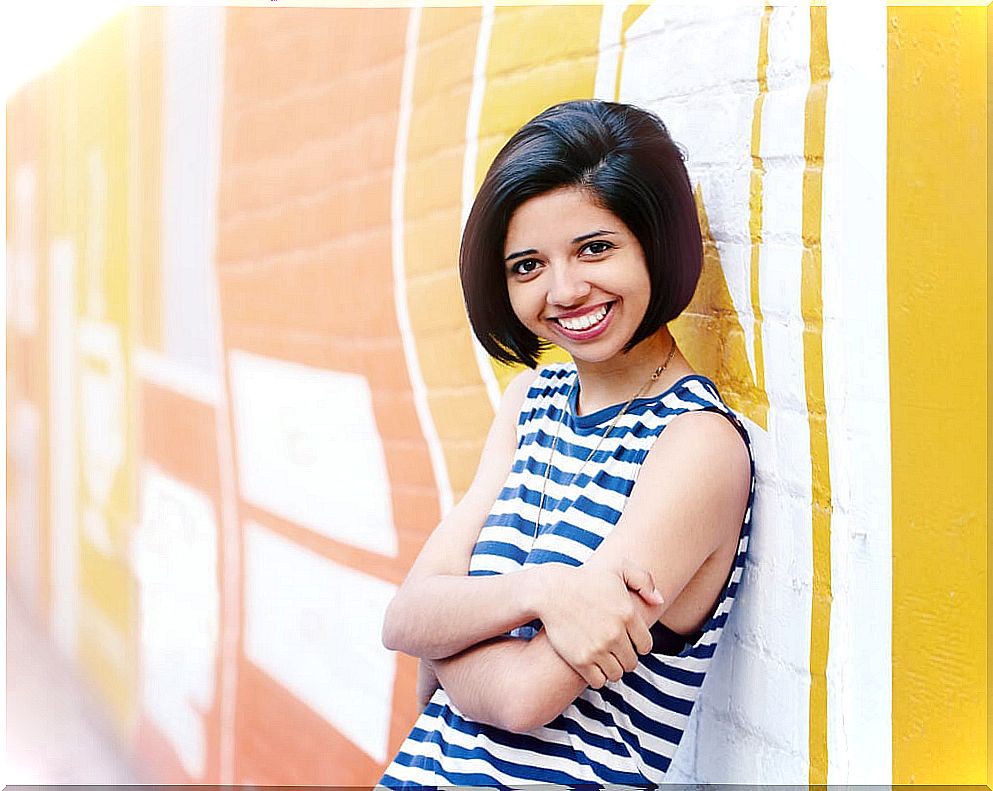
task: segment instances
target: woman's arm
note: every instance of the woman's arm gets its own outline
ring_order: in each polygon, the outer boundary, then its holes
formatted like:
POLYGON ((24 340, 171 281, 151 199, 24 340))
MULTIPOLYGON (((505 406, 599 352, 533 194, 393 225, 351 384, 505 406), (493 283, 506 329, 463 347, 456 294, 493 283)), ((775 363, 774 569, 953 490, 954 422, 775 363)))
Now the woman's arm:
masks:
POLYGON ((385 647, 423 658, 432 659, 449 656, 481 641, 504 633, 537 617, 532 584, 541 572, 529 570, 506 575, 467 577, 469 561, 479 532, 510 471, 517 444, 517 419, 526 393, 535 376, 535 371, 527 370, 513 379, 506 390, 488 435, 477 472, 467 493, 431 534, 387 609, 381 637, 385 647))
MULTIPOLYGON (((468 718, 515 733, 526 733, 550 722, 578 697, 589 684, 552 647, 544 629, 529 640, 500 637, 472 647, 455 656, 431 662, 433 672, 458 710, 468 718)), ((632 593, 632 597, 641 622, 649 627, 656 619, 656 608, 645 603, 632 593)))
POLYGON ((501 637, 470 648, 456 656, 432 662, 432 668, 444 689, 461 714, 473 720, 515 733, 525 733, 549 722, 583 691, 587 683, 566 664, 550 646, 544 632, 539 632, 531 641, 501 637))
MULTIPOLYGON (((659 618, 709 557, 740 530, 750 488, 750 460, 740 436, 724 417, 699 411, 682 416, 671 423, 649 453, 621 519, 586 563, 608 570, 635 556, 650 572, 667 603, 655 608, 631 594, 640 618, 649 626, 659 618)), ((546 724, 563 711, 588 684, 582 675, 557 654, 544 630, 530 640, 502 640, 477 646, 448 659, 433 662, 436 675, 457 708, 470 717, 518 733, 546 724)), ((580 625, 586 613, 577 608, 574 615, 580 625)), ((562 586, 561 599, 568 600, 572 594, 562 586)), ((582 576, 563 578, 582 581, 582 576)))

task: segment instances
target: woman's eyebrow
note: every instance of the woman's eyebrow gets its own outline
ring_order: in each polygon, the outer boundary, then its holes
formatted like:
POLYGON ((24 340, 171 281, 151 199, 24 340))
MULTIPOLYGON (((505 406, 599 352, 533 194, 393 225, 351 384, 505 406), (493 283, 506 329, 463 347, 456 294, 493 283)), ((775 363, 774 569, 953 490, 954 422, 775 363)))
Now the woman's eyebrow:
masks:
POLYGON ((594 237, 604 235, 615 235, 617 232, 604 229, 599 229, 577 237, 572 240, 573 245, 574 244, 582 242, 594 237))
MULTIPOLYGON (((572 240, 572 244, 576 244, 598 236, 607 235, 615 235, 617 232, 604 229, 599 229, 576 237, 572 240)), ((527 255, 532 255, 538 252, 534 247, 528 249, 512 253, 505 257, 505 262, 509 262, 512 259, 527 255)))
POLYGON ((526 255, 532 255, 537 253, 537 250, 533 248, 528 249, 512 253, 506 256, 505 262, 508 262, 512 259, 526 255))

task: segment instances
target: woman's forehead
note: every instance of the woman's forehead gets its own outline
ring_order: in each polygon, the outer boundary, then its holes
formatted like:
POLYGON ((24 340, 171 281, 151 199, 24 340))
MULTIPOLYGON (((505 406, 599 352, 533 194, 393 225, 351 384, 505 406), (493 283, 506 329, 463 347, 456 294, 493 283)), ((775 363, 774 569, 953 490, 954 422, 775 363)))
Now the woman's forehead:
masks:
POLYGON ((594 201, 587 191, 574 187, 566 187, 542 194, 529 199, 520 205, 511 216, 506 235, 505 249, 523 244, 534 246, 538 244, 571 244, 579 237, 598 231, 611 232, 618 234, 627 232, 626 226, 617 216, 594 201))

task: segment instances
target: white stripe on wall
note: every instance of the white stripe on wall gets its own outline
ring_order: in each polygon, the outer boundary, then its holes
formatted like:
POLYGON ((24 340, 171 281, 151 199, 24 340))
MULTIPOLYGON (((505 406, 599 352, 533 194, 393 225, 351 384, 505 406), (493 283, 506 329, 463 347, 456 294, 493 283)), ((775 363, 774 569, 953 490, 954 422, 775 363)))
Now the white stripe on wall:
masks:
POLYGON ((887 33, 885 6, 832 4, 826 14, 832 73, 827 106, 822 225, 825 389, 833 502, 831 551, 832 563, 832 601, 828 666, 828 783, 890 784, 892 777, 891 669, 892 599, 890 438, 887 295, 886 281, 887 33))
POLYGON ((616 101, 617 72, 620 65, 623 14, 628 5, 621 3, 605 3, 602 10, 598 48, 599 52, 594 92, 594 98, 606 101, 616 101))
POLYGON ((407 302, 407 282, 405 268, 405 206, 406 164, 421 16, 421 8, 413 8, 410 13, 406 37, 405 54, 391 192, 392 259, 395 309, 417 416, 429 453, 442 516, 448 513, 452 506, 453 495, 440 439, 428 404, 427 389, 421 369, 407 302))
MULTIPOLYGON (((240 625, 241 552, 230 411, 223 371, 223 342, 216 263, 217 199, 220 171, 223 98, 224 31, 225 11, 221 8, 177 8, 166 8, 165 29, 163 135, 163 281, 168 280, 166 266, 196 267, 193 280, 203 285, 203 298, 196 306, 201 315, 190 317, 166 304, 162 315, 169 326, 163 327, 167 355, 179 357, 218 379, 212 388, 202 378, 166 376, 180 370, 148 365, 150 358, 142 356, 144 375, 153 373, 175 385, 194 385, 188 396, 217 397, 215 417, 221 513, 218 557, 224 569, 221 591, 221 625, 219 652, 219 704, 220 710, 219 783, 234 784, 235 712, 240 625), (190 167, 183 155, 196 155, 199 176, 181 175, 190 167), (168 208, 175 200, 184 200, 170 219, 168 208), (197 355, 196 338, 200 338, 203 347, 197 355)), ((186 275, 181 275, 163 295, 163 299, 181 300, 178 288, 186 275)))

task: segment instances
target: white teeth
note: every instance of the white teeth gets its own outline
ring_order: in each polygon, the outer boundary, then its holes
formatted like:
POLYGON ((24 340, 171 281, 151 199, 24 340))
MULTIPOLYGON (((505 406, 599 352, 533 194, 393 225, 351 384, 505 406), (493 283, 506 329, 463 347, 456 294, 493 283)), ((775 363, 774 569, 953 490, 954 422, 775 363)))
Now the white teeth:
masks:
POLYGON ((565 328, 574 331, 582 331, 599 323, 606 315, 608 311, 608 306, 604 305, 596 311, 590 314, 574 318, 561 318, 557 321, 565 328))

